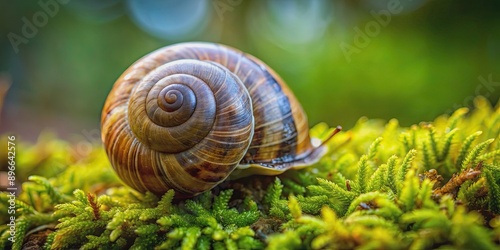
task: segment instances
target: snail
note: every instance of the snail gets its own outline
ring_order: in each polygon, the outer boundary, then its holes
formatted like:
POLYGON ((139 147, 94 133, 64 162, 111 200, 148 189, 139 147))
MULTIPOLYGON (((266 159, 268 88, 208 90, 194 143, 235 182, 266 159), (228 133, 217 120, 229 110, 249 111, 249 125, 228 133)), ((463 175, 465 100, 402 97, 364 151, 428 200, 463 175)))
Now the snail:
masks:
MULTIPOLYGON (((154 51, 140 59, 128 68, 115 83, 105 102, 101 117, 102 140, 111 165, 124 183, 141 192, 149 191, 156 194, 162 194, 173 188, 177 198, 191 197, 211 189, 229 177, 236 178, 251 175, 277 175, 289 169, 297 169, 317 162, 326 153, 325 141, 320 145, 312 146, 306 114, 290 89, 274 71, 257 58, 225 45, 199 42, 191 42, 167 46, 154 51)), ((339 131, 338 127, 329 138, 339 131)))

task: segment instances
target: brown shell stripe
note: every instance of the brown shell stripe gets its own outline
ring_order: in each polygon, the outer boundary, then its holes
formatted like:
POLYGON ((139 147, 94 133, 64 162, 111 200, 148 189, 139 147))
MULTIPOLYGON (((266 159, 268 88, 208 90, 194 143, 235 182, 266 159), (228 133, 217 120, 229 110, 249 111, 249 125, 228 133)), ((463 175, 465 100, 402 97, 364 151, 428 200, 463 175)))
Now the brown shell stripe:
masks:
MULTIPOLYGON (((123 74, 117 82, 122 82, 115 85, 109 97, 117 102, 106 102, 102 115, 103 127, 103 140, 108 147, 108 153, 114 166, 124 166, 116 169, 124 181, 138 190, 164 191, 166 185, 187 194, 197 193, 209 189, 205 186, 214 186, 212 182, 216 182, 226 178, 240 159, 227 163, 225 167, 215 159, 210 159, 211 154, 224 157, 228 155, 234 158, 236 148, 243 147, 235 144, 244 144, 248 142, 239 142, 223 141, 219 138, 222 134, 212 133, 212 137, 203 148, 195 149, 196 155, 192 154, 163 156, 156 152, 148 153, 140 146, 137 140, 130 142, 131 138, 134 138, 127 126, 115 120, 126 121, 126 112, 118 112, 127 102, 132 91, 139 80, 148 72, 167 61, 172 59, 168 56, 164 56, 160 53, 154 53, 142 59, 123 74), (175 183, 192 183, 194 188, 186 189, 175 183), (213 152, 213 144, 219 144, 218 152, 213 152), (113 112, 119 113, 120 117, 110 118, 113 112), (203 162, 199 166, 193 167, 196 162, 203 162), (121 143, 110 143, 117 140, 121 143), (111 152, 121 152, 116 155, 111 152), (186 171, 179 171, 186 167, 186 171), (153 166, 162 166, 154 169, 153 166)), ((219 114, 228 114, 235 118, 225 120, 216 118, 216 123, 219 131, 232 131, 238 133, 237 129, 233 128, 233 124, 238 124, 247 120, 252 120, 251 112, 238 112, 234 110, 243 105, 238 101, 244 93, 240 93, 240 95, 228 94, 220 96, 218 100, 219 114), (227 102, 236 101, 236 107, 231 106, 224 108, 227 102)), ((252 130, 253 123, 239 131, 243 134, 248 134, 252 130)), ((246 141, 250 140, 253 136, 247 136, 246 141)), ((226 77, 235 78, 231 74, 226 77)))
POLYGON ((275 73, 267 70, 267 66, 259 60, 249 55, 222 46, 199 44, 199 46, 193 46, 176 51, 176 58, 191 58, 216 62, 226 67, 238 76, 249 90, 254 108, 255 122, 256 126, 253 140, 243 163, 275 163, 294 161, 298 155, 304 156, 310 150, 307 119, 303 114, 294 114, 294 110, 303 112, 290 90, 275 73), (298 124, 302 127, 297 127, 295 119, 299 119, 298 124), (274 159, 272 162, 268 159, 274 159), (301 131, 298 135, 297 131, 301 131))

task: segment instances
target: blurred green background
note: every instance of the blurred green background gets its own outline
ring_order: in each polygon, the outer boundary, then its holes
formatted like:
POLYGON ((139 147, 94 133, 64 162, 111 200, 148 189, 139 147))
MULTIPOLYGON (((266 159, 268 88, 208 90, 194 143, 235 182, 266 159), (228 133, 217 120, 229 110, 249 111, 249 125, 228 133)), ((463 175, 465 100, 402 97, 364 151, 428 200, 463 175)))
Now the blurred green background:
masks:
POLYGON ((28 139, 36 138, 41 131, 49 129, 64 137, 85 133, 99 128, 100 112, 105 99, 114 82, 125 69, 141 56, 163 46, 184 41, 209 41, 230 45, 260 58, 281 75, 298 97, 309 117, 310 126, 320 122, 351 128, 360 116, 388 119, 397 118, 403 126, 434 119, 437 115, 451 112, 454 108, 472 105, 472 97, 481 94, 496 103, 500 96, 500 1, 360 0, 314 0, 310 1, 278 0, 260 1, 238 0, 186 0, 158 1, 122 0, 62 0, 14 1, 0 0, 1 11, 0 22, 0 86, 11 85, 4 102, 0 123, 0 133, 13 132, 28 139))

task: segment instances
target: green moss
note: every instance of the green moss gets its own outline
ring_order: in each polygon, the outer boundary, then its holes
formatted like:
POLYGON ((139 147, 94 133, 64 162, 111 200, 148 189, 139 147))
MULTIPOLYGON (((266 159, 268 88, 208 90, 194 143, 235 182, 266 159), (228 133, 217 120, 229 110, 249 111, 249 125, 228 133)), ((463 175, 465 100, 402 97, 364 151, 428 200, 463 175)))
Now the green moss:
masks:
MULTIPOLYGON (((17 149, 17 176, 21 191, 16 199, 16 234, 14 243, 9 238, 8 215, 9 197, 4 191, 0 196, 0 247, 19 249, 33 241, 33 235, 38 232, 45 248, 119 249, 123 248, 144 249, 332 249, 431 249, 439 248, 474 249, 500 249, 500 107, 493 108, 484 98, 476 98, 474 110, 460 109, 450 116, 441 116, 431 122, 426 122, 406 128, 399 126, 397 120, 384 121, 361 118, 353 128, 338 135, 329 143, 329 152, 320 163, 301 170, 294 170, 277 177, 247 178, 226 183, 193 199, 173 201, 173 190, 160 197, 149 193, 141 194, 121 184, 111 168, 101 146, 94 146, 93 151, 84 157, 76 157, 71 144, 51 137, 42 136, 37 144, 32 145, 21 142, 17 149)), ((322 123, 310 130, 313 137, 325 138, 331 129, 322 123)))

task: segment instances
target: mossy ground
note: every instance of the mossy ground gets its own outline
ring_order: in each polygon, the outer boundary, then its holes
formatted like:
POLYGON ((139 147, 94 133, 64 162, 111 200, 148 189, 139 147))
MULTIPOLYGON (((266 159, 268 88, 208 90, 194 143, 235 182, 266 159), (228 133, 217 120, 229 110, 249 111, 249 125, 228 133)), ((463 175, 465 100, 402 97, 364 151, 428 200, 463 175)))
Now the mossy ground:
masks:
MULTIPOLYGON (((88 249, 119 249, 123 248, 152 249, 391 249, 500 249, 500 106, 492 107, 484 98, 477 98, 473 110, 460 109, 450 116, 441 116, 431 122, 423 122, 408 128, 399 126, 397 120, 384 121, 362 118, 352 129, 339 133, 329 144, 330 151, 319 164, 300 170, 293 170, 276 177, 252 177, 224 183, 209 192, 188 200, 174 201, 172 191, 160 197, 150 194, 140 194, 121 184, 109 164, 102 148, 98 145, 84 158, 74 154, 74 145, 52 138, 42 136, 37 144, 28 144, 18 141, 16 175, 20 191, 15 202, 16 230, 15 238, 9 238, 8 194, 3 191, 0 197, 0 247, 11 247, 15 249, 38 246, 57 249, 79 248, 88 249)), ((323 123, 311 129, 312 137, 323 138, 332 130, 323 123)))

